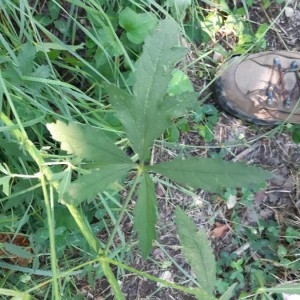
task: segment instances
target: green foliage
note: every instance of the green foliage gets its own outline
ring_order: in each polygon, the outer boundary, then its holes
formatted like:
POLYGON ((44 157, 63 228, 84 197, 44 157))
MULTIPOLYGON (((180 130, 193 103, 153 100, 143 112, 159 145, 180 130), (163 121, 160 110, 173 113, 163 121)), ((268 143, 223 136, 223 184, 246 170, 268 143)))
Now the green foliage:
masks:
POLYGON ((300 125, 296 124, 287 124, 287 131, 291 133, 292 138, 293 142, 299 144, 300 142, 300 125))
POLYGON ((191 6, 192 2, 191 0, 167 0, 166 3, 168 7, 170 7, 172 15, 176 20, 180 22, 181 21, 185 18, 186 14, 186 10, 191 6))
MULTIPOLYGON (((218 191, 227 186, 239 186, 263 181, 270 176, 266 171, 240 164, 233 164, 219 160, 192 158, 183 160, 178 158, 168 162, 159 163, 153 166, 143 167, 149 158, 152 144, 172 123, 173 119, 181 116, 194 101, 195 94, 191 92, 191 84, 186 84, 184 89, 175 89, 176 81, 188 80, 178 72, 176 76, 171 76, 174 65, 184 54, 183 50, 177 47, 179 32, 177 25, 171 20, 161 21, 154 33, 146 39, 142 54, 136 64, 135 78, 131 95, 113 84, 104 84, 109 95, 109 100, 122 124, 126 134, 140 160, 137 174, 140 178, 140 183, 137 190, 138 198, 134 213, 134 227, 138 235, 140 249, 144 258, 149 255, 152 243, 156 236, 155 230, 156 218, 156 199, 154 185, 151 178, 146 172, 148 171, 160 173, 181 184, 188 185, 194 188, 202 188, 212 191, 218 191)), ((98 170, 90 170, 91 174, 83 174, 63 190, 62 196, 64 203, 78 205, 85 199, 93 198, 98 193, 104 191, 107 186, 126 174, 131 169, 135 166, 128 157, 103 134, 97 135, 97 131, 88 126, 84 127, 71 123, 67 125, 61 122, 46 125, 51 132, 53 138, 61 142, 61 149, 73 154, 82 160, 107 164, 98 170)), ((211 295, 215 286, 211 276, 215 271, 209 259, 211 273, 208 272, 208 266, 204 263, 207 259, 203 259, 199 269, 194 270, 202 287, 211 295), (208 273, 202 281, 199 276, 203 267, 208 273)), ((207 242, 201 242, 204 238, 204 232, 196 233, 198 240, 196 249, 201 249, 210 257, 209 249, 204 247, 207 242)), ((191 252, 187 251, 188 260, 194 264, 195 259, 191 252)), ((206 114, 215 113, 210 107, 206 107, 206 114)))
POLYGON ((168 90, 168 94, 172 97, 176 95, 182 95, 183 93, 192 92, 190 93, 194 92, 194 89, 192 84, 188 76, 182 71, 178 69, 175 69, 172 74, 172 77, 169 83, 168 90))
POLYGON ((222 17, 214 12, 212 12, 206 15, 203 21, 200 21, 200 26, 202 34, 202 38, 203 42, 208 43, 212 38, 213 40, 217 31, 218 33, 218 31, 222 25, 222 17))
POLYGON ((230 163, 217 159, 191 158, 183 159, 177 158, 167 162, 163 162, 151 167, 150 170, 154 171, 166 176, 179 183, 187 185, 196 188, 204 188, 207 190, 215 192, 220 192, 223 188, 231 186, 232 187, 243 186, 252 183, 259 183, 270 177, 269 173, 256 167, 247 166, 242 163, 230 163))
MULTIPOLYGON (((299 264, 292 254, 294 251, 298 251, 297 247, 292 247, 286 243, 281 235, 281 227, 274 221, 265 221, 259 220, 256 226, 239 227, 243 217, 240 213, 241 206, 246 205, 247 209, 252 209, 253 203, 242 204, 239 200, 234 208, 237 212, 236 218, 233 219, 235 232, 243 236, 240 241, 243 247, 245 244, 244 237, 246 237, 252 253, 263 259, 253 259, 246 249, 241 256, 234 252, 230 253, 224 251, 220 253, 217 263, 217 277, 216 290, 221 296, 229 286, 236 282, 234 293, 235 297, 247 297, 248 293, 244 293, 246 282, 251 282, 250 288, 253 294, 260 295, 267 295, 269 298, 272 293, 266 287, 275 285, 274 275, 282 270, 284 272, 293 272, 299 268, 299 264)), ((300 236, 293 230, 289 227, 286 231, 286 237, 298 240, 300 236)), ((239 244, 238 240, 234 239, 231 241, 232 245, 239 244)))
POLYGON ((197 130, 199 134, 204 140, 205 142, 209 142, 213 141, 214 137, 213 130, 214 126, 218 123, 219 115, 217 109, 213 106, 209 104, 204 104, 198 109, 193 113, 193 119, 196 124, 193 127, 193 129, 197 130))
POLYGON ((177 24, 169 19, 161 22, 155 30, 155 33, 145 41, 144 49, 136 64, 135 79, 132 95, 128 94, 115 86, 107 85, 107 90, 109 94, 109 99, 118 117, 122 123, 125 131, 132 144, 133 148, 138 155, 141 161, 145 161, 149 155, 150 148, 155 140, 172 124, 172 118, 184 113, 186 109, 194 100, 193 95, 188 96, 190 101, 186 101, 181 97, 169 97, 164 101, 174 65, 184 55, 185 49, 178 47, 178 41, 179 29, 177 24))
POLYGON ((140 185, 138 188, 138 198, 137 202, 135 206, 134 217, 134 228, 138 235, 139 241, 139 245, 143 258, 147 258, 150 252, 152 245, 152 241, 156 238, 156 234, 155 227, 157 219, 157 201, 156 197, 154 184, 149 175, 146 173, 142 175, 140 185))
MULTIPOLYGON (((7 196, 9 196, 10 192, 10 183, 11 177, 9 176, 2 176, 0 179, 0 185, 2 185, 2 189, 4 194, 7 196)), ((5 174, 7 172, 3 172, 1 169, 2 169, 6 170, 3 168, 2 167, 0 163, 0 171, 1 171, 5 174)))
POLYGON ((119 179, 124 177, 133 166, 129 164, 116 164, 114 165, 104 167, 99 170, 93 170, 92 173, 88 174, 81 175, 78 179, 73 182, 64 190, 62 196, 61 194, 62 203, 66 203, 71 204, 76 206, 80 204, 83 200, 92 200, 99 193, 104 191, 108 189, 108 187, 119 179))
MULTIPOLYGON (((199 94, 194 92, 192 84, 186 73, 185 57, 187 50, 180 46, 181 28, 171 17, 168 12, 199 42, 205 46, 215 39, 219 27, 224 26, 237 34, 239 41, 234 52, 245 52, 256 39, 263 39, 267 26, 263 23, 254 34, 243 20, 251 1, 243 2, 244 7, 230 9, 225 1, 203 1, 217 7, 215 14, 189 1, 162 1, 164 6, 124 1, 87 1, 75 0, 66 5, 64 1, 35 2, 33 9, 31 2, 0 1, 1 16, 0 33, 1 38, 0 113, 0 186, 1 209, 0 224, 1 234, 27 234, 29 247, 6 241, 0 245, 5 253, 27 260, 27 267, 0 261, 1 295, 18 299, 29 299, 29 291, 36 299, 74 299, 78 285, 74 278, 86 278, 92 287, 98 278, 105 277, 116 299, 124 299, 118 280, 126 271, 156 281, 161 280, 126 265, 127 260, 136 244, 128 242, 128 236, 124 236, 120 225, 126 215, 131 218, 132 211, 129 203, 135 204, 133 210, 133 223, 142 256, 147 259, 156 236, 157 209, 156 184, 160 173, 179 184, 190 187, 222 192, 230 186, 248 188, 269 178, 269 174, 259 168, 225 162, 219 159, 179 158, 149 166, 152 145, 160 138, 178 141, 181 131, 189 130, 190 123, 197 123, 200 136, 207 142, 212 140, 211 132, 218 118, 218 112, 210 105, 204 105, 197 109, 196 100, 199 94), (192 120, 187 117, 188 110, 194 111, 192 120)), ((216 262, 204 230, 197 231, 191 221, 177 208, 176 220, 184 254, 191 267, 200 287, 185 286, 165 281, 164 285, 195 296, 199 299, 215 299, 214 293, 222 294, 221 299, 230 299, 239 289, 232 281, 240 285, 244 273, 249 271, 252 279, 260 276, 250 268, 247 260, 223 256, 216 262), (219 271, 226 267, 231 277, 226 280, 219 271)), ((288 227, 285 232, 285 244, 279 245, 279 228, 273 224, 261 224, 255 233, 250 231, 251 245, 255 251, 264 251, 271 262, 278 260, 281 267, 290 270, 297 270, 298 265, 289 254, 290 249, 300 236, 294 228, 288 227), (263 239, 257 233, 265 235, 263 239)), ((272 277, 269 271, 263 283, 254 285, 253 289, 264 296, 275 292, 265 287, 272 277)), ((204 53, 199 64, 201 72, 210 66, 201 60, 209 54, 204 53)), ((290 286, 280 286, 277 291, 290 290, 290 286)), ((255 271, 264 266, 257 262, 255 271)))
MULTIPOLYGON (((228 1, 220 0, 222 1, 203 1, 211 7, 211 10, 201 10, 197 14, 197 10, 194 10, 191 20, 185 24, 186 33, 194 42, 207 44, 211 42, 211 41, 217 44, 214 48, 218 53, 220 50, 220 44, 215 42, 221 27, 224 30, 231 36, 236 36, 237 40, 233 48, 233 53, 245 53, 249 51, 249 48, 261 49, 265 49, 267 44, 265 39, 265 35, 269 28, 268 24, 264 23, 260 25, 256 32, 253 32, 250 22, 245 22, 245 17, 249 18, 249 13, 248 8, 252 7, 253 1, 241 1, 243 6, 238 8, 235 1, 232 8, 228 5, 228 1), (196 27, 199 30, 195 30, 196 27)), ((226 53, 225 49, 222 50, 226 53)))
POLYGON ((187 261, 191 266, 194 273, 200 285, 208 294, 212 295, 215 287, 216 275, 216 264, 214 255, 212 253, 212 248, 210 247, 206 232, 202 230, 197 231, 193 223, 178 206, 176 209, 176 223, 180 240, 183 247, 183 252, 185 257, 187 261))
POLYGON ((131 162, 128 156, 117 147, 108 137, 103 131, 97 130, 89 126, 83 126, 73 123, 66 124, 58 120, 56 123, 47 124, 47 129, 52 133, 52 138, 61 143, 61 149, 65 151, 69 154, 73 154, 81 160, 96 162, 103 165, 120 164, 130 164, 131 162))
POLYGON ((235 283, 231 285, 219 299, 222 300, 228 300, 232 299, 233 293, 234 295, 234 290, 236 286, 236 283, 235 283))
POLYGON ((153 29, 157 23, 157 20, 154 14, 150 13, 135 13, 134 11, 127 7, 120 14, 119 18, 119 22, 120 26, 126 30, 126 34, 129 40, 134 43, 138 44, 144 41, 145 37, 150 33, 151 33, 153 29))
POLYGON ((300 286, 299 284, 285 283, 272 288, 267 288, 261 289, 262 291, 272 293, 282 293, 293 294, 300 295, 300 286))

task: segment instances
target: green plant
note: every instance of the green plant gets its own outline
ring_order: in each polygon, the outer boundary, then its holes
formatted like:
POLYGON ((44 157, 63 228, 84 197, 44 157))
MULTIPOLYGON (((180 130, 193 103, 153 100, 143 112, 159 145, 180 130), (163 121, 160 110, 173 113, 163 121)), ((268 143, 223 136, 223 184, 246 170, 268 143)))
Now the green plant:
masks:
POLYGON ((199 134, 204 140, 205 142, 209 142, 213 141, 214 137, 213 130, 214 126, 218 123, 219 115, 217 109, 212 105, 208 104, 204 104, 198 109, 194 112, 193 113, 193 120, 195 124, 193 127, 193 129, 197 130, 199 134))
MULTIPOLYGON (((0 242, 0 252, 6 260, 0 262, 0 295, 5 299, 10 296, 20 299, 34 298, 43 299, 81 299, 77 278, 88 280, 90 286, 95 286, 97 279, 106 279, 117 299, 124 299, 117 279, 124 278, 126 272, 140 276, 202 299, 214 299, 215 288, 212 283, 207 283, 198 269, 193 270, 198 280, 192 287, 169 282, 128 266, 136 242, 131 243, 120 228, 121 220, 132 218, 131 206, 135 203, 133 220, 139 246, 145 258, 151 250, 151 245, 156 236, 156 204, 155 181, 170 185, 169 179, 186 186, 190 193, 199 188, 221 192, 230 186, 247 186, 251 183, 264 181, 270 175, 260 169, 221 161, 222 152, 216 159, 191 158, 188 154, 170 161, 151 164, 151 148, 157 138, 170 136, 172 141, 177 141, 180 131, 188 130, 187 111, 196 109, 196 95, 185 72, 185 62, 179 65, 181 70, 174 68, 175 63, 183 60, 186 51, 179 46, 179 27, 174 21, 166 20, 155 27, 160 16, 166 17, 168 13, 156 3, 151 4, 122 1, 67 1, 30 2, 0 1, 1 14, 0 87, 0 173, 1 237, 9 238, 0 242), (18 241, 19 236, 24 237, 25 243, 18 241), (162 175, 170 178, 164 181, 162 175), (168 135, 172 129, 175 134, 168 135)), ((187 260, 194 266, 203 265, 205 277, 215 280, 215 276, 198 254, 205 251, 212 265, 214 260, 204 232, 199 232, 177 211, 177 224, 187 260), (187 229, 201 239, 186 241, 187 229), (192 249, 195 245, 198 253, 192 249)), ((196 4, 187 1, 183 7, 172 5, 170 12, 185 23, 193 13, 194 22, 199 16, 199 10, 194 10, 196 4)), ((233 292, 233 286, 219 275, 215 286, 222 299, 228 299, 233 292)), ((284 251, 289 249, 285 245, 274 249, 284 264, 294 260, 284 251)), ((291 228, 286 231, 287 244, 298 238, 291 228)), ((248 271, 246 262, 236 267, 231 259, 232 271, 248 271)), ((200 19, 209 27, 211 19, 204 14, 200 19)), ((211 118, 209 112, 204 121, 213 124, 211 118)), ((206 65, 201 63, 201 68, 206 71, 206 65)), ((188 25, 193 29, 192 21, 188 25)))
MULTIPOLYGON (((277 285, 271 288, 265 287, 267 275, 262 272, 260 263, 254 265, 249 269, 246 265, 244 258, 237 258, 236 254, 229 254, 225 252, 221 253, 220 259, 216 262, 215 258, 213 254, 213 250, 210 246, 204 230, 197 230, 191 219, 187 217, 185 213, 178 207, 176 209, 176 222, 180 239, 183 249, 183 253, 187 261, 190 265, 201 288, 206 291, 208 295, 202 294, 199 299, 216 299, 210 298, 209 294, 216 288, 222 295, 219 299, 223 300, 228 299, 237 298, 236 289, 238 287, 243 290, 245 283, 250 281, 254 283, 253 290, 253 299, 274 299, 270 296, 274 294, 281 294, 283 293, 300 295, 300 285, 287 283, 277 285), (221 271, 220 266, 225 267, 226 279, 217 279, 215 275, 223 275, 225 271, 221 271), (246 268, 246 273, 252 278, 244 279, 244 268, 246 268), (230 282, 225 282, 229 279, 230 282), (229 283, 233 281, 235 283, 229 283)), ((285 249, 280 245, 278 251, 279 256, 286 255, 285 249)), ((250 295, 246 295, 242 292, 238 299, 248 299, 250 295)), ((256 248, 261 250, 263 252, 263 248, 256 248)))
POLYGON ((291 133, 291 135, 293 142, 298 144, 299 142, 300 144, 300 126, 297 124, 288 124, 286 125, 287 131, 291 133))
MULTIPOLYGON (((259 182, 270 176, 264 170, 239 164, 232 164, 218 160, 191 158, 183 159, 177 158, 172 161, 149 165, 151 147, 155 139, 161 135, 172 125, 173 119, 184 115, 189 107, 194 104, 196 93, 184 90, 167 92, 174 66, 184 55, 185 49, 178 47, 179 29, 174 21, 168 20, 161 22, 150 38, 146 39, 143 52, 136 64, 135 77, 132 95, 114 85, 106 83, 105 87, 108 92, 110 101, 139 160, 136 162, 128 156, 114 143, 106 132, 89 125, 82 125, 75 122, 66 123, 59 121, 47 125, 54 139, 62 143, 60 148, 72 156, 62 156, 62 163, 66 168, 62 169, 57 166, 50 169, 41 153, 35 146, 23 128, 22 123, 28 121, 18 119, 19 103, 10 101, 10 95, 4 90, 9 105, 21 129, 12 129, 11 133, 22 146, 22 150, 37 164, 40 171, 32 179, 39 180, 41 189, 40 197, 44 200, 42 208, 46 213, 47 224, 49 228, 44 239, 40 240, 43 232, 36 232, 36 245, 40 247, 49 239, 51 250, 51 263, 53 275, 53 294, 57 299, 60 287, 57 260, 63 253, 65 248, 56 248, 65 237, 74 220, 101 266, 103 273, 110 283, 116 297, 123 298, 119 287, 110 267, 111 263, 120 264, 108 259, 109 250, 124 214, 128 203, 136 192, 138 198, 134 214, 134 226, 138 236, 139 244, 143 257, 147 257, 150 251, 152 242, 155 238, 156 208, 156 197, 151 173, 160 173, 180 183, 196 188, 203 187, 211 191, 217 191, 226 186, 235 186, 253 182, 259 182), (129 172, 136 175, 120 214, 118 215, 114 229, 105 247, 100 244, 88 222, 89 217, 78 205, 84 206, 84 201, 91 202, 98 193, 108 189, 113 192, 116 188, 113 183, 121 178, 125 179, 129 172), (63 203, 73 218, 61 224, 54 221, 60 214, 54 214, 55 193, 58 193, 61 205, 63 203)), ((26 62, 22 76, 32 76, 32 68, 36 53, 32 45, 28 43, 21 47, 18 59, 21 66, 26 62), (29 61, 22 58, 23 53, 30 53, 31 57, 29 61)), ((3 165, 1 170, 6 174, 1 183, 6 194, 10 195, 10 182, 16 176, 3 165)), ((3 111, 0 116, 1 121, 9 128, 14 125, 3 111)), ((197 289, 193 290, 182 289, 193 294, 204 293, 197 289)), ((36 85, 28 88, 30 92, 40 86, 36 85)), ((7 65, 6 70, 12 70, 13 66, 7 65)), ((23 77, 19 80, 21 86, 23 77)), ((46 81, 47 77, 41 79, 46 81)))
POLYGON ((253 4, 252 1, 242 1, 242 7, 235 4, 231 8, 227 1, 216 1, 202 1, 207 4, 205 8, 204 7, 195 5, 186 19, 184 26, 188 37, 195 42, 205 44, 205 45, 213 43, 215 51, 222 53, 222 55, 229 54, 225 49, 228 45, 217 43, 218 40, 223 41, 221 40, 227 36, 223 36, 224 34, 235 40, 232 51, 235 54, 243 54, 253 48, 257 50, 266 48, 267 43, 266 42, 265 35, 269 28, 268 24, 263 23, 254 31, 249 19, 249 10, 253 4), (247 19, 245 22, 245 16, 247 19))
MULTIPOLYGON (((125 132, 139 161, 136 163, 111 141, 103 131, 97 130, 89 126, 84 126, 74 123, 66 124, 60 121, 47 125, 54 139, 62 143, 60 148, 80 160, 80 168, 70 165, 70 169, 76 169, 77 179, 71 182, 69 177, 68 181, 62 180, 59 190, 61 202, 70 206, 77 206, 85 200, 89 201, 108 188, 117 180, 125 177, 128 172, 134 172, 136 176, 125 203, 124 209, 133 195, 137 194, 137 201, 134 213, 134 227, 138 235, 139 245, 143 257, 146 258, 149 254, 152 242, 156 237, 155 229, 156 219, 156 197, 151 173, 159 173, 181 184, 185 184, 195 188, 204 188, 211 191, 217 191, 226 186, 234 186, 260 182, 269 177, 268 173, 257 168, 211 159, 189 158, 185 159, 177 158, 168 162, 164 162, 153 165, 149 165, 151 147, 155 139, 161 135, 172 124, 172 120, 184 114, 188 108, 194 103, 195 94, 191 92, 173 95, 167 94, 173 66, 183 56, 184 52, 182 48, 177 47, 178 28, 171 20, 161 21, 151 37, 146 39, 143 52, 136 64, 135 79, 133 87, 133 93, 129 94, 112 84, 104 84, 109 96, 109 100, 124 127, 125 132)), ((109 243, 104 250, 106 254, 109 248, 109 243)), ((123 216, 122 212, 118 220, 117 225, 123 216)))
POLYGON ((153 184, 148 172, 157 172, 170 178, 182 184, 186 184, 196 188, 203 187, 216 192, 225 186, 238 185, 248 182, 260 182, 267 177, 267 173, 256 168, 243 166, 242 164, 231 164, 217 160, 213 160, 190 158, 183 160, 178 158, 172 161, 149 166, 150 150, 155 138, 159 137, 171 124, 173 118, 181 116, 194 101, 195 97, 194 93, 184 93, 174 96, 166 95, 168 85, 171 78, 170 71, 175 63, 183 56, 182 48, 176 48, 178 32, 175 24, 170 21, 164 21, 156 30, 152 37, 146 40, 143 53, 137 62, 132 96, 112 84, 105 84, 109 97, 117 116, 121 122, 134 151, 138 155, 139 163, 135 163, 110 141, 106 134, 87 126, 81 126, 73 123, 65 124, 59 121, 47 125, 54 139, 61 142, 61 149, 75 155, 82 160, 93 162, 89 164, 89 174, 85 174, 87 170, 68 186, 64 181, 65 190, 61 193, 63 201, 69 204, 78 205, 86 199, 91 199, 98 193, 118 179, 124 177, 132 168, 137 170, 137 182, 141 181, 138 191, 138 199, 135 215, 135 227, 139 233, 139 238, 145 240, 140 245, 144 258, 148 255, 152 241, 155 237, 154 228, 156 220, 156 201, 153 184), (238 182, 232 177, 239 173, 238 182), (219 176, 219 170, 226 172, 219 176), (251 176, 251 172, 255 173, 255 176, 251 176), (209 173, 205 170, 210 169, 209 173), (148 222, 143 221, 147 218, 148 222))

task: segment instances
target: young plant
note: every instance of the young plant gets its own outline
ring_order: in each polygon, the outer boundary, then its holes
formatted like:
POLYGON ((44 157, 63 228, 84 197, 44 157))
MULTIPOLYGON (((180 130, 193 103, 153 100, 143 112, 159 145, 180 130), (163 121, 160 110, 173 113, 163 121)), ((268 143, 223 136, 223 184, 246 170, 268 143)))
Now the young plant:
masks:
MULTIPOLYGON (((134 156, 128 156, 122 148, 116 145, 106 132, 89 125, 84 126, 74 122, 65 123, 61 121, 47 124, 54 140, 61 142, 61 148, 72 156, 61 164, 68 166, 63 170, 57 167, 57 158, 64 160, 61 155, 55 159, 47 153, 49 149, 30 137, 29 125, 36 124, 29 118, 24 120, 23 109, 15 106, 25 97, 28 101, 29 95, 36 95, 35 89, 41 89, 38 83, 52 86, 53 96, 44 97, 45 115, 53 108, 49 104, 60 104, 62 95, 69 94, 71 99, 85 105, 86 98, 70 85, 48 78, 52 73, 46 68, 42 68, 44 76, 32 76, 33 68, 27 68, 28 57, 24 54, 35 55, 34 49, 29 42, 20 47, 19 55, 14 62, 8 65, 12 70, 16 66, 24 64, 24 72, 17 76, 0 77, 4 95, 3 105, 4 109, 0 112, 0 122, 14 139, 17 150, 28 159, 28 165, 33 166, 35 171, 26 170, 26 174, 33 174, 40 192, 38 200, 44 204, 41 210, 46 220, 45 227, 48 233, 50 247, 51 279, 53 290, 53 298, 60 299, 61 278, 68 275, 59 271, 58 260, 62 251, 57 251, 57 235, 61 235, 57 227, 70 226, 65 224, 59 224, 56 219, 59 215, 54 204, 59 196, 60 201, 66 208, 61 214, 70 213, 85 240, 89 245, 95 258, 108 281, 117 299, 125 299, 111 268, 111 264, 153 280, 159 280, 129 267, 111 258, 110 249, 129 201, 137 197, 134 215, 134 227, 138 235, 139 245, 144 258, 150 253, 152 241, 156 238, 155 226, 156 220, 156 197, 152 175, 161 174, 181 184, 196 188, 204 188, 210 191, 219 191, 228 186, 236 187, 263 181, 269 177, 268 173, 258 168, 225 162, 218 159, 180 158, 154 165, 149 164, 152 144, 173 124, 174 119, 186 114, 187 110, 192 107, 196 99, 196 92, 185 92, 173 94, 167 91, 175 64, 184 57, 185 49, 178 47, 180 30, 173 20, 166 20, 159 23, 152 35, 146 39, 142 54, 135 66, 135 80, 132 91, 126 92, 114 85, 106 83, 105 88, 108 93, 110 102, 124 129, 126 135, 132 146, 134 156), (129 174, 134 180, 124 203, 124 207, 117 219, 111 235, 105 246, 100 243, 82 208, 84 204, 106 190, 116 189, 115 181, 121 180, 130 187, 131 181, 127 180, 129 174), (21 93, 22 97, 11 98, 11 81, 15 91, 29 85, 32 91, 21 93), (7 80, 17 78, 18 82, 7 80), (29 129, 24 130, 24 123, 29 129)), ((211 293, 211 287, 207 292, 205 288, 195 289, 164 282, 165 285, 196 295, 211 293)), ((5 194, 10 195, 10 181, 13 177, 3 163, 1 170, 5 175, 1 183, 5 194)), ((68 110, 74 105, 60 105, 59 111, 66 112, 63 118, 67 119, 78 110, 68 110)), ((39 289, 39 285, 35 285, 31 289, 27 289, 30 293, 39 289)), ((1 289, 0 293, 8 296, 11 291, 1 289)), ((50 118, 59 117, 59 113, 52 113, 50 118)), ((37 103, 39 109, 41 103, 39 97, 37 103)), ((28 60, 33 66, 33 57, 28 60)), ((44 281, 41 286, 50 282, 44 281)), ((79 118, 87 123, 87 119, 79 118)), ((39 142, 44 140, 39 136, 39 142)), ((78 54, 76 58, 81 59, 78 54)))
POLYGON ((204 140, 206 142, 212 142, 214 138, 213 129, 216 124, 217 124, 219 117, 218 111, 213 105, 209 104, 205 104, 195 111, 193 115, 193 119, 196 124, 193 127, 193 129, 197 130, 199 134, 204 140))
POLYGON ((171 18, 160 22, 151 36, 146 39, 142 54, 136 63, 135 80, 131 93, 129 93, 112 84, 104 84, 109 96, 109 100, 117 116, 123 125, 125 133, 132 146, 133 151, 138 157, 138 162, 134 162, 119 148, 109 139, 103 131, 73 123, 66 124, 60 121, 52 123, 47 126, 55 140, 61 142, 61 149, 66 151, 80 159, 81 163, 88 163, 88 167, 74 181, 69 184, 64 183, 64 189, 60 189, 60 195, 62 203, 76 206, 86 200, 94 197, 99 193, 109 188, 112 183, 119 179, 124 179, 127 174, 134 172, 136 178, 129 195, 137 194, 137 201, 134 214, 134 227, 138 235, 139 246, 143 257, 146 258, 150 253, 152 242, 156 237, 155 231, 157 202, 154 185, 151 174, 155 173, 166 176, 180 184, 187 185, 193 188, 201 188, 214 192, 220 191, 222 188, 230 186, 237 187, 261 182, 270 176, 267 172, 255 167, 245 165, 241 163, 230 163, 216 159, 207 159, 194 157, 185 159, 178 157, 170 161, 149 165, 151 148, 155 140, 161 136, 167 128, 171 126, 174 119, 185 114, 194 103, 196 99, 196 92, 186 92, 172 96, 167 93, 168 87, 174 67, 184 56, 186 50, 178 46, 180 32, 177 24, 171 18))
POLYGON ((298 124, 287 124, 287 126, 286 127, 288 132, 291 132, 291 135, 293 142, 299 144, 300 142, 300 125, 298 124))

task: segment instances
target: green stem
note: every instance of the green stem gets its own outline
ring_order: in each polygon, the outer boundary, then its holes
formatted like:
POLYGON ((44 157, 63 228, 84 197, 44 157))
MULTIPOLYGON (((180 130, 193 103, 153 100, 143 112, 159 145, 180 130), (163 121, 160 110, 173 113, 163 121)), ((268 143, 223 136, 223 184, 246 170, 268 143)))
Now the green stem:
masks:
POLYGON ((137 275, 148 279, 159 283, 169 288, 173 288, 177 290, 181 291, 185 293, 194 295, 199 296, 206 297, 202 299, 211 300, 215 300, 215 298, 202 289, 199 288, 185 287, 181 285, 168 281, 159 278, 145 272, 141 271, 129 266, 114 260, 108 257, 103 257, 103 260, 105 260, 109 263, 115 265, 124 269, 132 273, 138 274, 137 275))
POLYGON ((55 228, 54 219, 52 206, 49 198, 44 175, 42 173, 41 180, 42 187, 47 214, 48 229, 49 231, 50 248, 51 258, 50 256, 51 264, 51 268, 53 276, 52 286, 53 286, 52 294, 52 298, 55 299, 59 299, 59 294, 60 296, 59 289, 58 281, 57 260, 55 242, 55 232, 54 234, 55 228))
POLYGON ((87 220, 83 215, 83 212, 78 209, 79 208, 69 204, 65 204, 67 207, 70 213, 76 222, 81 232, 88 243, 90 247, 95 253, 99 255, 103 255, 104 253, 100 246, 100 243, 98 239, 94 234, 87 220))
POLYGON ((140 176, 139 173, 138 173, 130 190, 123 205, 122 204, 122 209, 111 233, 107 242, 104 254, 107 255, 109 251, 110 247, 117 232, 119 225, 121 222, 123 218, 129 202, 131 200, 140 176))

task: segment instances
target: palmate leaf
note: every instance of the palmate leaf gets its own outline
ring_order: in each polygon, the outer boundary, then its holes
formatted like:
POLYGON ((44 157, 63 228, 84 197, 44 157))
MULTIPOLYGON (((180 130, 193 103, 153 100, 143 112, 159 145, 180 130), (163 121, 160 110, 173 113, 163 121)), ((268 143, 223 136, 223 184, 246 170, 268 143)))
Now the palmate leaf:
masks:
POLYGON ((137 202, 135 206, 134 215, 134 228, 138 235, 138 241, 141 252, 143 258, 147 258, 150 252, 152 246, 152 242, 156 237, 155 225, 157 220, 157 200, 154 185, 148 173, 144 173, 141 177, 141 181, 138 190, 138 198, 137 202))
POLYGON ((107 90, 109 95, 109 101, 113 106, 115 112, 118 118, 123 125, 128 139, 132 142, 135 152, 138 153, 138 146, 140 137, 140 133, 138 129, 139 129, 140 123, 137 117, 137 112, 134 105, 135 101, 134 97, 130 95, 120 88, 114 85, 110 84, 103 83, 107 90))
POLYGON ((55 123, 50 123, 46 125, 54 140, 61 142, 61 149, 67 151, 67 153, 75 155, 81 159, 89 161, 94 161, 104 164, 102 165, 115 164, 126 164, 131 163, 130 158, 111 141, 104 133, 99 130, 97 130, 90 126, 85 126, 74 123, 65 124, 64 122, 58 121, 55 123))
POLYGON ((183 247, 183 253, 187 261, 190 265, 196 277, 199 284, 205 291, 211 295, 213 294, 216 278, 216 264, 214 255, 206 234, 205 231, 201 230, 197 231, 195 226, 192 220, 186 216, 186 214, 178 207, 176 207, 176 222, 177 230, 181 243, 183 247))
MULTIPOLYGON (((161 21, 150 37, 146 38, 143 52, 138 60, 136 64, 135 81, 133 88, 133 95, 129 95, 113 85, 106 85, 110 101, 115 111, 117 116, 123 124, 126 133, 133 146, 134 151, 138 154, 141 161, 145 161, 151 147, 155 139, 159 137, 172 123, 172 113, 178 114, 178 110, 174 109, 172 110, 169 105, 164 105, 165 97, 172 74, 175 63, 181 59, 186 51, 182 48, 178 47, 179 31, 178 26, 174 20, 169 19, 161 21)), ((181 111, 190 105, 191 101, 183 101, 187 98, 183 97, 174 97, 172 104, 174 107, 179 106, 181 111)), ((195 94, 189 96, 195 100, 195 94)))
POLYGON ((190 186, 194 188, 201 188, 213 192, 220 192, 222 188, 229 187, 242 187, 265 182, 265 180, 271 177, 270 173, 260 168, 252 166, 248 166, 243 163, 231 163, 219 159, 193 158, 185 159, 176 158, 173 160, 160 163, 149 168, 150 170, 161 174, 173 180, 178 183, 190 186))
POLYGON ((76 206, 85 200, 93 199, 98 193, 105 191, 109 185, 118 180, 127 174, 130 169, 132 168, 132 164, 116 164, 107 166, 100 170, 93 170, 93 173, 83 175, 73 182, 68 186, 66 191, 62 194, 62 202, 76 206))
POLYGON ((187 112, 187 108, 191 107, 195 104, 197 97, 197 93, 195 92, 185 92, 185 93, 177 95, 171 96, 166 96, 162 104, 160 106, 159 104, 159 109, 165 112, 165 115, 169 115, 173 118, 177 118, 182 116, 186 114, 187 112))

